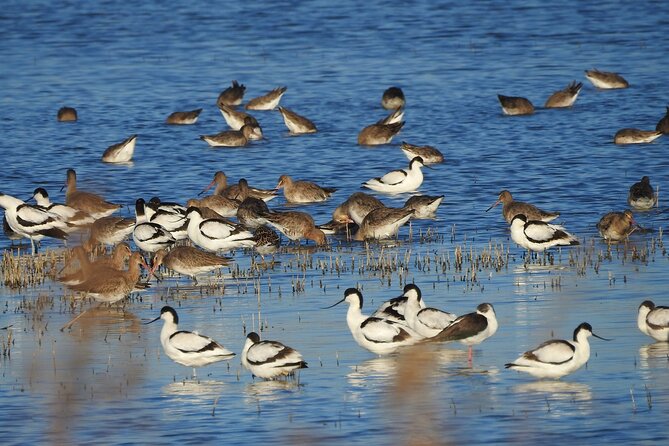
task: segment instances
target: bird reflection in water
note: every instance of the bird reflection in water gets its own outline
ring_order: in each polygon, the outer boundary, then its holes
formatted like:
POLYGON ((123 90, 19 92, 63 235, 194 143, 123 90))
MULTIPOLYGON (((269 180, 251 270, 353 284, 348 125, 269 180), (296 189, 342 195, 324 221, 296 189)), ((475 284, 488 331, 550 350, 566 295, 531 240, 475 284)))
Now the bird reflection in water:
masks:
POLYGON ((639 348, 639 367, 643 369, 664 369, 664 373, 669 366, 669 342, 656 342, 650 344, 644 345, 639 348))

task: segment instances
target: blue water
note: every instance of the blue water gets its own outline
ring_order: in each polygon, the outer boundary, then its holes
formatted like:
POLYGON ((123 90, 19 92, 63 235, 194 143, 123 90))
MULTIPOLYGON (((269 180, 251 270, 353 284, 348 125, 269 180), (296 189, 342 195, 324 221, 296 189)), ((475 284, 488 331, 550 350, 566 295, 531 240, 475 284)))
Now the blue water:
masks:
MULTIPOLYGON (((277 2, 166 5, 161 2, 29 2, 6 3, 0 13, 0 113, 2 192, 26 199, 41 185, 59 202, 67 168, 76 168, 80 187, 129 206, 139 197, 185 202, 208 184, 216 170, 224 170, 232 182, 244 176, 255 187, 273 188, 282 174, 341 188, 329 202, 299 207, 322 222, 365 180, 409 163, 399 149, 400 140, 439 147, 447 161, 426 172, 421 193, 446 195, 435 221, 418 221, 401 231, 399 244, 366 247, 333 237, 331 249, 299 254, 287 248, 276 256, 279 266, 241 279, 225 271, 225 288, 195 289, 187 279, 174 277, 125 302, 123 315, 115 308, 92 316, 70 332, 57 331, 71 315, 71 293, 50 279, 41 287, 17 290, 3 287, 0 326, 13 325, 11 359, 3 358, 0 382, 0 434, 7 443, 258 443, 405 444, 558 442, 640 444, 666 442, 669 401, 668 344, 655 344, 636 329, 636 308, 646 298, 666 306, 667 258, 660 232, 668 220, 663 191, 669 186, 666 136, 644 146, 615 146, 612 137, 622 127, 654 128, 669 100, 667 48, 669 11, 662 2, 481 2, 477 3, 277 2), (471 369, 463 346, 442 346, 426 355, 377 358, 355 345, 345 325, 345 308, 320 309, 340 299, 345 288, 362 285, 367 310, 399 292, 406 279, 421 286, 427 303, 462 315, 481 302, 493 302, 501 325, 497 334, 476 348, 471 369), (142 326, 140 321, 154 318, 166 302, 177 309, 184 329, 198 329, 240 354, 246 331, 263 326, 262 338, 277 339, 300 350, 310 364, 296 383, 255 382, 236 360, 200 369, 198 380, 189 379, 190 370, 166 358, 159 344, 159 324, 142 326), (214 102, 234 78, 247 86, 247 100, 284 84, 289 87, 281 103, 314 121, 320 130, 316 135, 290 138, 278 112, 256 112, 267 139, 243 149, 212 149, 197 138, 226 128, 214 102), (511 242, 498 208, 484 212, 505 187, 518 198, 561 213, 559 221, 580 238, 582 247, 556 252, 553 265, 524 264, 523 252, 511 242), (589 366, 558 382, 542 382, 504 369, 502 365, 551 336, 566 337, 584 320, 611 343, 593 339, 589 366), (634 216, 648 232, 633 234, 630 244, 613 247, 610 259, 594 225, 605 212, 626 209, 627 189, 645 174, 660 189, 660 207, 634 216), (391 145, 365 149, 355 145, 358 130, 386 115, 379 105, 384 88, 399 85, 407 95, 406 126, 391 145), (453 259, 456 245, 479 254, 492 245, 511 255, 503 269, 480 266, 473 282, 469 263, 460 271, 439 269, 436 259, 453 259), (133 165, 113 166, 99 162, 103 149, 135 133, 139 135, 133 165), (628 90, 598 91, 584 77, 585 68, 620 72, 632 85, 628 90), (585 82, 574 108, 566 110, 540 109, 547 97, 573 80, 585 82), (539 109, 530 117, 504 117, 495 95, 527 96, 539 109), (408 259, 403 268, 388 275, 359 268, 371 258, 408 259), (165 126, 168 113, 204 107, 196 126, 165 126), (55 113, 64 104, 79 110, 78 123, 57 123, 55 113), (445 237, 421 244, 418 234, 434 230, 445 237), (346 267, 339 273, 329 266, 339 258, 346 267), (295 282, 304 284, 304 292, 292 292, 295 282)), ((237 251, 233 257, 242 272, 250 268, 250 255, 237 251)), ((408 196, 381 197, 389 205, 400 206, 408 196)), ((45 248, 60 248, 57 242, 45 241, 45 248)), ((281 210, 283 198, 270 204, 281 210)))

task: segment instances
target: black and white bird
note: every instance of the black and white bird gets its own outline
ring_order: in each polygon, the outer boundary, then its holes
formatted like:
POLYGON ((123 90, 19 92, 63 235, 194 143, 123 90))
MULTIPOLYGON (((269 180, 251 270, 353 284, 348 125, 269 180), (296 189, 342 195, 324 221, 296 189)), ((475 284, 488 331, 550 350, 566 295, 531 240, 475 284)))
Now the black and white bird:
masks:
POLYGON ((452 323, 458 317, 451 313, 434 308, 421 306, 422 298, 421 290, 414 284, 407 284, 404 289, 404 295, 407 299, 404 315, 407 325, 423 337, 430 338, 438 334, 452 323))
POLYGON ((371 179, 363 183, 363 187, 371 189, 378 192, 389 193, 394 194, 399 193, 416 191, 423 182, 423 174, 421 169, 424 165, 422 157, 415 157, 411 160, 408 169, 400 169, 391 171, 380 177, 371 179))
POLYGON ((524 372, 539 378, 551 378, 556 379, 576 371, 586 363, 590 356, 590 348, 588 337, 593 336, 604 340, 608 340, 593 333, 591 324, 583 322, 574 331, 572 341, 559 339, 550 340, 543 343, 536 348, 524 353, 513 362, 505 364, 506 368, 524 372))
POLYGON ((145 200, 140 198, 136 202, 136 223, 132 235, 136 246, 143 251, 154 253, 163 248, 167 248, 173 245, 176 241, 169 231, 157 223, 149 222, 145 213, 145 200))
POLYGON ((65 240, 68 235, 65 231, 68 225, 61 217, 40 207, 27 204, 23 201, 15 197, 6 194, 0 193, 0 206, 5 209, 5 216, 8 224, 13 232, 23 237, 31 240, 32 254, 34 255, 36 251, 36 247, 35 242, 38 242, 46 236, 65 240))
POLYGON ((520 246, 533 251, 543 251, 554 246, 561 246, 578 245, 579 243, 576 237, 567 232, 562 226, 552 224, 537 220, 528 220, 524 214, 519 214, 513 217, 510 227, 511 235, 512 240, 520 246))
POLYGON ((498 328, 498 324, 493 306, 489 303, 483 303, 477 306, 476 312, 466 314, 457 318, 448 326, 438 334, 430 339, 441 342, 448 341, 459 341, 468 346, 468 360, 472 362, 472 346, 477 345, 495 334, 498 328))
POLYGON ((68 228, 63 228, 68 232, 74 230, 79 226, 87 225, 92 223, 96 220, 92 216, 82 211, 61 203, 52 203, 46 190, 42 187, 34 189, 33 198, 37 204, 37 205, 52 213, 57 214, 62 220, 67 222, 72 227, 68 228))
POLYGON ((272 379, 280 377, 293 375, 295 371, 299 369, 308 368, 301 354, 292 348, 285 345, 277 341, 271 341, 269 340, 261 341, 258 333, 252 332, 248 334, 242 353, 241 360, 244 367, 250 371, 253 375, 265 379, 272 379))
POLYGON ((193 376, 196 376, 196 367, 204 366, 221 361, 228 360, 235 356, 235 354, 211 338, 194 332, 178 330, 178 325, 179 319, 176 311, 171 306, 164 306, 159 316, 146 324, 152 323, 160 319, 164 321, 160 336, 161 343, 166 355, 178 364, 193 368, 193 376))
MULTIPOLYGON (((409 285, 406 285, 401 295, 390 299, 382 303, 372 315, 374 317, 385 319, 406 324, 405 313, 408 299, 407 292, 409 285)), ((418 303, 421 309, 426 307, 424 302, 421 298, 418 303)))
POLYGON ((656 306, 651 300, 646 300, 639 306, 637 322, 640 331, 658 341, 669 342, 669 307, 665 306, 656 306))
POLYGON ((393 353, 406 346, 412 345, 424 338, 403 323, 372 316, 362 315, 363 297, 360 291, 354 288, 350 288, 345 291, 343 299, 327 308, 331 308, 342 302, 346 302, 350 305, 347 314, 347 324, 355 341, 362 347, 378 355, 384 355, 393 353))
POLYGON ((223 219, 203 219, 200 209, 196 207, 189 207, 186 215, 189 221, 187 229, 188 236, 193 243, 208 251, 213 252, 225 251, 237 248, 246 247, 252 247, 256 244, 253 238, 253 234, 243 228, 242 226, 233 224, 223 219))

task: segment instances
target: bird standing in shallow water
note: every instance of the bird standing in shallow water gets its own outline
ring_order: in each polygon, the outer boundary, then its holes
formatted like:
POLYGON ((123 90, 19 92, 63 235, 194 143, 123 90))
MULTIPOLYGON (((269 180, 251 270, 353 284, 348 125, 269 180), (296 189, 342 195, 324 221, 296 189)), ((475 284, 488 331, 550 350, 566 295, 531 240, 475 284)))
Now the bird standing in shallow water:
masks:
POLYGON ((514 200, 512 194, 507 190, 503 190, 499 193, 498 200, 489 207, 486 211, 487 212, 502 202, 503 205, 502 210, 502 214, 507 223, 510 223, 516 215, 521 214, 525 215, 528 220, 538 220, 546 222, 552 221, 560 215, 558 212, 550 212, 544 211, 531 204, 514 200))
POLYGON ((548 99, 545 104, 545 108, 563 108, 570 107, 574 104, 581 89, 583 84, 579 82, 574 81, 565 88, 552 94, 548 99))
POLYGON ((96 220, 100 218, 108 216, 120 209, 121 205, 114 204, 106 201, 99 195, 84 191, 77 190, 77 179, 75 169, 68 169, 66 183, 66 204, 69 206, 91 215, 96 220))
POLYGON ((628 195, 628 202, 634 209, 645 210, 652 208, 657 202, 657 196, 653 188, 650 183, 650 180, 648 176, 644 176, 641 180, 630 187, 628 195))
POLYGON ((638 312, 637 323, 640 331, 658 341, 667 342, 669 341, 669 307, 663 306, 656 306, 651 300, 645 300, 639 307, 638 312))
POLYGON ((559 378, 577 370, 587 362, 590 356, 589 336, 594 336, 603 340, 608 340, 593 333, 591 325, 584 322, 575 329, 572 341, 559 339, 546 341, 534 349, 524 353, 513 362, 505 364, 506 368, 524 372, 539 378, 559 378))
POLYGON ((219 108, 223 105, 233 106, 240 105, 242 102, 243 98, 246 88, 243 84, 239 84, 236 80, 232 80, 232 85, 221 92, 217 100, 217 104, 219 108))
POLYGON ((534 107, 532 103, 527 99, 523 97, 511 97, 502 95, 498 95, 498 99, 501 105, 504 115, 528 115, 534 113, 534 107))
POLYGON ((479 344, 496 333, 498 326, 495 312, 492 304, 487 303, 483 303, 477 306, 477 312, 466 314, 457 318, 448 326, 430 340, 439 342, 452 341, 459 341, 468 346, 468 361, 472 363, 472 346, 479 344))
POLYGON ((404 294, 407 298, 404 317, 409 327, 425 338, 430 338, 437 335, 452 323, 458 317, 454 314, 434 308, 424 306, 424 302, 421 306, 422 300, 422 294, 419 288, 413 284, 407 284, 404 288, 404 294))
POLYGON ((617 73, 600 71, 596 69, 591 70, 585 70, 586 77, 596 88, 603 89, 623 89, 629 87, 629 83, 621 76, 617 73))
POLYGON ((308 368, 301 354, 292 348, 285 345, 277 341, 261 341, 259 336, 255 331, 248 334, 242 353, 241 360, 244 367, 254 375, 264 379, 273 379, 285 376, 290 376, 294 374, 295 370, 308 368))
POLYGON ((362 315, 363 299, 361 292, 354 288, 350 288, 345 291, 343 299, 327 308, 331 308, 343 302, 347 302, 349 306, 347 314, 347 324, 355 341, 362 347, 378 355, 382 355, 394 353, 402 347, 414 344, 423 337, 404 324, 390 320, 372 316, 362 315))
POLYGON ((283 188, 285 200, 289 203, 304 203, 321 202, 327 200, 338 188, 326 187, 322 187, 312 182, 306 181, 293 181, 291 177, 287 175, 282 175, 279 179, 276 189, 277 191, 283 188))
POLYGON ((196 123, 203 108, 200 108, 195 110, 189 111, 179 111, 171 113, 166 119, 166 123, 172 125, 191 125, 196 123))
POLYGON ((518 214, 512 219, 510 228, 512 240, 520 246, 533 251, 543 251, 554 246, 559 246, 578 245, 579 243, 575 237, 564 230, 562 226, 552 224, 536 220, 528 220, 524 214, 518 214))
POLYGON ((217 362, 231 359, 235 354, 211 338, 194 332, 178 330, 178 325, 179 319, 175 310, 169 306, 164 306, 161 310, 160 316, 145 324, 149 324, 161 319, 164 321, 160 336, 160 340, 166 355, 171 359, 179 364, 193 368, 193 376, 196 377, 196 367, 205 366, 217 362))
POLYGON ((597 224, 597 227, 600 234, 606 241, 618 241, 627 239, 631 233, 635 230, 637 226, 632 213, 629 209, 622 212, 610 212, 604 215, 597 224))
POLYGON ((291 110, 284 107, 278 107, 278 109, 281 114, 285 124, 291 135, 295 135, 315 133, 317 132, 317 127, 312 121, 305 117, 298 114, 291 110))
POLYGON ((212 253, 202 251, 194 247, 188 246, 177 246, 168 251, 162 248, 155 253, 151 271, 153 275, 160 265, 165 265, 165 267, 178 273, 189 277, 197 284, 196 276, 200 274, 204 274, 227 265, 230 263, 231 259, 218 256, 212 253))

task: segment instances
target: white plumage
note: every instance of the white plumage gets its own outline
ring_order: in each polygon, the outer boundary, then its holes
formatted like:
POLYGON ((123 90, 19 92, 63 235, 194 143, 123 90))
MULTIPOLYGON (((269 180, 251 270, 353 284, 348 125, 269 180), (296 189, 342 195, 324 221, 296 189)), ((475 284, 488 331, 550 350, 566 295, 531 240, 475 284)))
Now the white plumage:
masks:
POLYGON ((364 183, 363 186, 378 192, 391 193, 398 193, 409 192, 417 190, 423 182, 423 175, 421 169, 424 165, 423 161, 421 157, 414 157, 410 162, 408 169, 394 170, 379 178, 373 178, 364 183))
MULTIPOLYGON (((381 304, 378 308, 371 316, 374 317, 385 319, 406 324, 405 315, 408 298, 405 292, 402 295, 388 300, 381 304)), ((421 299, 418 303, 421 309, 426 307, 424 303, 421 299)), ((404 290, 406 293, 406 285, 404 290)))
POLYGON ((430 338, 435 336, 448 326, 458 317, 454 314, 434 308, 421 306, 422 298, 422 294, 419 288, 413 284, 407 284, 404 289, 404 294, 407 298, 404 317, 409 327, 425 338, 430 338))
POLYGON ((265 379, 273 379, 278 377, 292 375, 296 369, 307 368, 307 363, 303 361, 302 355, 294 349, 283 344, 277 341, 261 341, 257 333, 251 332, 247 337, 242 353, 241 359, 243 366, 249 370, 253 375, 265 379))
POLYGON ((332 307, 344 301, 350 305, 347 314, 347 323, 354 339, 361 347, 379 355, 392 354, 402 347, 414 344, 423 337, 404 324, 390 320, 372 316, 368 317, 361 312, 363 301, 362 293, 354 288, 349 288, 345 292, 342 300, 331 306, 332 307))
POLYGON ((233 224, 221 219, 203 219, 200 210, 194 207, 189 207, 186 215, 189 220, 187 230, 188 236, 192 242, 206 250, 211 252, 215 252, 234 249, 241 247, 252 247, 256 244, 253 238, 253 234, 239 226, 233 224))
POLYGON ((588 337, 592 335, 601 339, 608 340, 595 335, 592 331, 591 325, 587 323, 582 323, 575 329, 572 341, 559 339, 546 341, 534 349, 524 353, 512 363, 507 363, 504 367, 527 373, 538 378, 559 378, 575 371, 584 365, 590 357, 590 349, 588 337))
POLYGON ((543 251, 551 247, 556 246, 579 245, 578 240, 561 226, 535 220, 528 221, 526 216, 522 214, 518 214, 512 219, 510 228, 512 240, 522 247, 535 251, 543 251))
POLYGON ((145 210, 145 203, 143 199, 136 200, 136 224, 133 230, 133 239, 137 247, 141 250, 147 252, 155 252, 162 248, 166 248, 173 245, 176 240, 165 228, 158 224, 147 221, 145 210))
POLYGON ((57 215, 39 207, 28 205, 21 200, 12 196, 0 193, 0 206, 5 209, 5 217, 9 226, 13 231, 21 236, 31 239, 32 253, 35 254, 35 243, 47 236, 65 239, 67 236, 63 229, 67 228, 68 224, 57 215))
POLYGON ((658 341, 669 342, 669 307, 663 306, 656 306, 652 301, 648 300, 639 305, 637 323, 640 331, 658 341))
POLYGON ((167 356, 176 362, 184 366, 193 367, 193 373, 195 376, 195 368, 230 359, 236 355, 211 338, 197 333, 198 332, 178 331, 178 315, 172 307, 166 306, 161 309, 161 315, 148 323, 152 323, 161 318, 164 322, 160 337, 161 343, 167 356))

